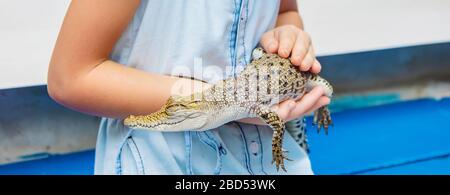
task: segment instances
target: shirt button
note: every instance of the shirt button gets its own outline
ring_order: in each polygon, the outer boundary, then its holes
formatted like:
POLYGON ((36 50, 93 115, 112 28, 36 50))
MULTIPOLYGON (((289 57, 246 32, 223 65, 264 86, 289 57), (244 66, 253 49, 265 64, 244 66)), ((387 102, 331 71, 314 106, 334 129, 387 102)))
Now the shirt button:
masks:
POLYGON ((255 155, 257 155, 259 151, 259 144, 254 141, 252 141, 250 145, 250 152, 255 155))

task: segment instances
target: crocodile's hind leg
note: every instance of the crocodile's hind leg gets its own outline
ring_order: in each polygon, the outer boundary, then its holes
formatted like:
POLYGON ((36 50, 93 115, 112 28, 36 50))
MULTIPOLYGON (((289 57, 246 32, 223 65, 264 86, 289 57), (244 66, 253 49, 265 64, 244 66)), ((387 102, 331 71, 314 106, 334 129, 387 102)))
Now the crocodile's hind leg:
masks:
POLYGON ((307 136, 306 121, 305 117, 301 117, 296 119, 295 119, 285 123, 286 127, 286 131, 290 134, 299 145, 301 147, 308 153, 310 153, 307 136))
POLYGON ((327 106, 325 106, 320 108, 314 113, 314 117, 313 124, 316 125, 317 125, 317 132, 319 133, 321 128, 323 127, 325 129, 325 133, 328 134, 328 127, 333 125, 330 114, 330 112, 327 106))
POLYGON ((289 160, 286 155, 287 151, 283 150, 282 145, 283 141, 283 137, 285 130, 285 125, 284 123, 278 115, 273 111, 271 111, 269 107, 262 106, 257 109, 257 115, 267 124, 273 129, 272 148, 272 154, 273 158, 272 160, 272 164, 275 163, 277 170, 278 171, 280 167, 285 171, 286 171, 284 164, 284 159, 289 160))

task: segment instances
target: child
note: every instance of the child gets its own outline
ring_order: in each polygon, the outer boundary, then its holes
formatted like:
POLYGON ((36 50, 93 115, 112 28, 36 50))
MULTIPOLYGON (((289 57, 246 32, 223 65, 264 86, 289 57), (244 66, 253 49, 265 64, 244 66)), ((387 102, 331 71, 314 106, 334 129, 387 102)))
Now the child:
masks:
MULTIPOLYGON (((283 57, 291 57, 291 62, 301 70, 319 73, 321 68, 320 64, 316 59, 310 38, 304 31, 295 0, 192 0, 186 1, 164 0, 95 0, 79 0, 71 2, 58 38, 50 64, 48 78, 48 89, 50 96, 58 102, 70 108, 86 113, 103 117, 100 126, 96 150, 95 174, 286 174, 278 171, 271 163, 271 146, 272 130, 257 119, 252 118, 231 122, 215 129, 201 132, 189 131, 174 133, 132 130, 123 126, 123 118, 131 114, 136 115, 148 114, 157 111, 165 102, 170 95, 179 94, 186 95, 209 85, 205 83, 189 79, 170 76, 180 74, 211 82, 237 74, 251 59, 251 52, 259 43, 267 52, 276 53, 283 57), (191 90, 173 90, 178 88, 191 90)), ((298 101, 287 100, 272 108, 286 121, 301 117, 329 103, 329 99, 323 96, 323 89, 315 88, 298 101)), ((293 161, 287 161, 285 165, 289 174, 313 174, 306 152, 286 133, 282 147, 290 151, 289 156, 293 161)))

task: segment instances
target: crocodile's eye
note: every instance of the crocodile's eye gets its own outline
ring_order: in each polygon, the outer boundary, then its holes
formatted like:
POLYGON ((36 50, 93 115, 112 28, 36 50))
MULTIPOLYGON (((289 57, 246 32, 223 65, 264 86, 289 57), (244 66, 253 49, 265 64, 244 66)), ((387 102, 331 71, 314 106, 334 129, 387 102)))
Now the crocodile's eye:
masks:
POLYGON ((201 101, 193 101, 189 103, 189 107, 194 109, 198 107, 200 102, 201 101))
POLYGON ((169 112, 174 112, 178 111, 182 109, 185 109, 186 107, 185 105, 181 104, 169 104, 171 105, 167 105, 166 110, 169 112))

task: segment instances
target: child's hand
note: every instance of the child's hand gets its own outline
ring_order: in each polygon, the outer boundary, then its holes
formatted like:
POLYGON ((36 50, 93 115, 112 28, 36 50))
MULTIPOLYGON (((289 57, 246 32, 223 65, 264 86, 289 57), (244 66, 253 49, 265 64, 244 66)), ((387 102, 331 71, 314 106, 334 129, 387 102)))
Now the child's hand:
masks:
POLYGON ((260 42, 262 47, 269 53, 277 53, 282 57, 286 58, 291 57, 290 59, 293 64, 299 67, 301 71, 309 71, 313 73, 319 73, 321 69, 321 65, 316 58, 315 55, 313 45, 312 47, 310 36, 304 31, 297 27, 293 25, 284 25, 275 28, 265 33, 262 37, 260 42))
POLYGON ((323 96, 324 90, 320 87, 315 87, 309 92, 304 95, 301 99, 296 101, 291 99, 282 102, 271 107, 284 121, 289 121, 294 119, 299 118, 305 115, 313 112, 319 108, 326 105, 330 104, 330 98, 323 96))
MULTIPOLYGON (((294 65, 299 66, 301 71, 310 71, 314 73, 319 73, 321 69, 321 65, 316 59, 309 35, 297 27, 292 25, 284 25, 267 32, 262 36, 261 43, 262 47, 269 53, 277 53, 282 57, 288 58, 287 57, 291 56, 291 61, 294 65)), ((273 106, 272 109, 276 111, 279 116, 285 121, 289 121, 303 116, 316 110, 321 107, 330 103, 330 99, 324 95, 324 90, 320 87, 316 87, 306 94, 299 100, 287 100, 273 106)), ((240 121, 243 122, 257 124, 262 124, 261 121, 250 119, 245 119, 240 121)))
MULTIPOLYGON (((311 91, 303 96, 300 100, 296 101, 291 99, 282 102, 271 107, 278 115, 283 121, 289 121, 294 119, 299 118, 309 113, 311 113, 321 107, 330 103, 330 99, 324 96, 323 95, 323 88, 317 87, 311 91)), ((266 125, 258 118, 247 118, 239 120, 241 122, 260 125, 266 125)))

